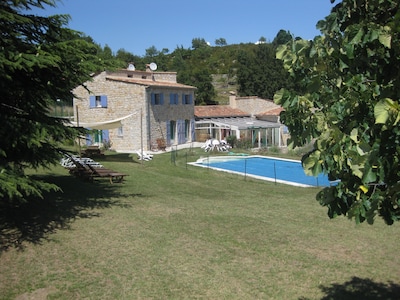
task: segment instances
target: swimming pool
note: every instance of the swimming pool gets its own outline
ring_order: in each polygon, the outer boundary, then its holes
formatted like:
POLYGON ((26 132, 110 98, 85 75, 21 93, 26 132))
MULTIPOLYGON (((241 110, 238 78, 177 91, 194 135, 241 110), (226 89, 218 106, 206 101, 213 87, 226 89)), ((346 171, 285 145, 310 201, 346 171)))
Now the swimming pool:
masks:
POLYGON ((218 156, 214 157, 199 158, 195 163, 190 163, 193 165, 242 175, 264 180, 305 187, 321 187, 330 185, 327 175, 321 174, 317 177, 309 176, 305 174, 300 161, 262 156, 249 156, 245 157, 241 156, 218 156))

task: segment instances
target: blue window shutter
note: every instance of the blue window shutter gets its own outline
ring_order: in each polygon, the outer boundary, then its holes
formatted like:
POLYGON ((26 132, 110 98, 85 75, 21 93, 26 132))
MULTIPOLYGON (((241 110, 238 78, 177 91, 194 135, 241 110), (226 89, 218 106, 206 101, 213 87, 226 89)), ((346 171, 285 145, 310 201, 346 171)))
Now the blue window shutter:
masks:
POLYGON ((171 130, 170 125, 171 127, 170 122, 168 119, 166 122, 166 138, 167 136, 166 144, 169 145, 171 140, 170 137, 170 128, 171 130))
POLYGON ((106 95, 102 95, 101 97, 100 95, 101 105, 102 107, 106 108, 107 106, 107 97, 106 95))
POLYGON ((180 142, 178 143, 182 144, 186 142, 185 131, 185 120, 180 120, 180 142))
POLYGON ((189 104, 193 104, 193 96, 191 93, 189 96, 189 104))
POLYGON ((87 134, 86 137, 86 145, 88 146, 92 145, 92 136, 89 134, 87 134))
POLYGON ((164 103, 164 95, 162 92, 160 95, 160 105, 163 105, 164 103))
POLYGON ((180 121, 182 122, 182 143, 186 143, 187 139, 186 132, 187 132, 186 130, 187 126, 186 125, 186 121, 184 120, 180 121))
POLYGON ((102 142, 107 141, 109 141, 109 130, 102 130, 102 142))
POLYGON ((191 136, 191 141, 194 142, 195 140, 195 120, 193 119, 190 120, 191 124, 190 126, 191 134, 190 132, 191 136))
POLYGON ((184 134, 185 140, 186 142, 189 138, 190 130, 190 121, 188 120, 184 120, 184 134))
POLYGON ((151 93, 151 105, 155 105, 155 94, 153 93, 151 93))
POLYGON ((95 96, 90 96, 89 99, 89 107, 92 108, 96 107, 96 100, 95 96))
POLYGON ((174 93, 170 93, 170 104, 174 105, 178 104, 178 99, 177 101, 178 97, 178 94, 174 93))
POLYGON ((177 140, 178 144, 181 144, 182 142, 182 125, 181 120, 177 120, 177 140))

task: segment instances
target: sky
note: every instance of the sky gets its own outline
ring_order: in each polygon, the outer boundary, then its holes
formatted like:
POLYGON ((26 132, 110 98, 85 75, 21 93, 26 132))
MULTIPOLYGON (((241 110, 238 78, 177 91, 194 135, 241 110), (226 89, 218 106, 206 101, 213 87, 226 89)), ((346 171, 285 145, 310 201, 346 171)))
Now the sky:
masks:
POLYGON ((200 38, 209 42, 211 46, 215 46, 215 40, 222 38, 226 40, 227 44, 254 43, 264 36, 270 43, 281 29, 288 31, 295 36, 305 39, 311 39, 320 33, 316 28, 317 22, 325 18, 335 4, 331 4, 329 0, 150 0, 62 0, 57 3, 56 9, 46 6, 45 10, 32 9, 31 13, 42 15, 67 14, 71 17, 68 27, 92 37, 95 42, 103 47, 107 44, 115 54, 119 49, 123 49, 136 55, 143 56, 148 48, 154 46, 160 51, 165 48, 172 52, 178 47, 191 48, 193 38, 200 38))

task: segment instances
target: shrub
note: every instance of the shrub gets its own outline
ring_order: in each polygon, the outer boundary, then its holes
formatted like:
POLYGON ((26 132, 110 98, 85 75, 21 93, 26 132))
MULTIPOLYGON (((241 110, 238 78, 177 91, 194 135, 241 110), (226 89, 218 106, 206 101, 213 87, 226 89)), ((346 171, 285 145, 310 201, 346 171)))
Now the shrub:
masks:
POLYGON ((112 142, 109 140, 104 140, 103 143, 103 149, 106 150, 110 150, 112 145, 112 142))
POLYGON ((236 146, 237 140, 236 136, 228 136, 226 139, 227 143, 233 148, 236 146))

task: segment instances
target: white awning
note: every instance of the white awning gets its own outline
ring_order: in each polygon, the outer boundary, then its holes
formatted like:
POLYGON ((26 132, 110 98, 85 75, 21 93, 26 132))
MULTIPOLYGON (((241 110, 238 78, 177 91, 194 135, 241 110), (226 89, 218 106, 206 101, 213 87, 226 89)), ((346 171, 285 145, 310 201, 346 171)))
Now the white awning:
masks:
MULTIPOLYGON (((135 114, 131 114, 117 119, 116 119, 100 122, 79 122, 79 127, 82 127, 87 128, 100 130, 113 129, 121 127, 122 125, 121 121, 130 117, 134 115, 135 114)), ((66 125, 73 126, 78 126, 78 122, 72 121, 66 125)))
MULTIPOLYGON (((202 119, 196 122, 196 124, 212 124, 216 127, 224 128, 228 128, 234 130, 243 130, 255 128, 279 128, 281 125, 281 123, 262 120, 256 119, 249 117, 234 117, 230 118, 218 118, 202 119)), ((198 127, 195 129, 202 129, 204 128, 198 127)))

